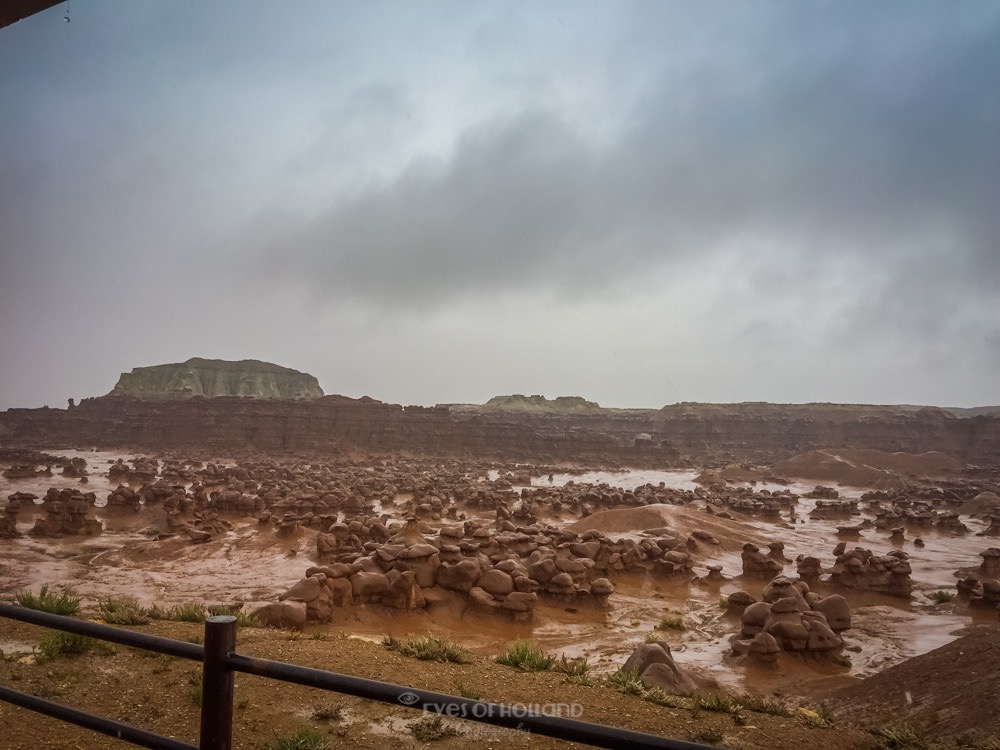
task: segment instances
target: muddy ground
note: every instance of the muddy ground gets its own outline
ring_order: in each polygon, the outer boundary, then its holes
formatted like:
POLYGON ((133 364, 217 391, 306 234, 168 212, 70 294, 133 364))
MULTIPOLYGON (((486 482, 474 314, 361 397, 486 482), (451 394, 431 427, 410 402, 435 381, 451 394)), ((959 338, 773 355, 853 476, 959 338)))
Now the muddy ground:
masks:
MULTIPOLYGON (((621 536, 638 535, 659 522, 684 534, 694 529, 710 531, 720 543, 700 560, 695 580, 664 580, 636 574, 618 575, 607 609, 540 605, 529 622, 473 615, 459 605, 403 614, 375 605, 339 610, 328 625, 309 625, 303 635, 244 628, 238 637, 242 652, 445 692, 471 691, 491 701, 580 703, 584 719, 735 748, 874 747, 878 742, 868 731, 850 729, 852 711, 840 715, 832 731, 798 708, 820 709, 837 691, 954 641, 974 627, 992 629, 998 618, 993 610, 969 607, 959 599, 938 603, 933 593, 954 590, 957 570, 974 567, 992 540, 979 536, 990 524, 981 514, 964 514, 965 534, 928 528, 908 529, 904 540, 891 539, 885 529, 864 529, 850 541, 881 553, 904 548, 912 557, 914 592, 908 601, 872 592, 848 592, 854 627, 844 633, 846 658, 836 661, 783 657, 775 668, 755 670, 728 658, 728 638, 740 628, 719 604, 735 590, 758 596, 765 582, 739 576, 742 543, 781 540, 790 561, 800 554, 826 556, 843 537, 837 526, 858 521, 811 516, 817 500, 801 497, 792 516, 716 515, 699 503, 544 518, 545 522, 621 536), (655 633, 669 641, 679 665, 709 674, 731 691, 761 693, 784 700, 793 712, 790 718, 751 713, 739 717, 655 706, 603 684, 636 646, 655 633), (552 653, 588 659, 592 685, 573 684, 556 674, 522 674, 492 663, 492 657, 517 638, 528 638, 552 653), (384 650, 382 637, 433 633, 462 644, 474 654, 471 665, 444 665, 419 662, 384 650), (683 616, 684 630, 656 631, 656 625, 671 612, 683 616), (722 564, 724 580, 707 581, 703 565, 722 564)), ((103 499, 119 482, 106 477, 107 464, 122 456, 81 452, 91 471, 85 488, 99 495, 94 513, 104 524, 104 534, 92 537, 37 538, 26 534, 41 508, 27 504, 18 514, 19 539, 0 540, 0 599, 10 602, 19 590, 69 586, 83 596, 86 613, 103 597, 135 597, 144 605, 170 606, 190 601, 241 603, 248 609, 273 600, 303 575, 316 553, 316 531, 306 527, 285 538, 248 516, 227 515, 231 530, 202 545, 165 532, 160 508, 128 514, 103 512, 103 499)), ((40 636, 35 628, 2 621, 0 629, 2 683, 193 741, 197 734, 197 710, 191 697, 195 664, 143 656, 122 647, 112 656, 89 655, 39 664, 31 656, 40 636)), ((276 735, 306 724, 319 727, 341 746, 415 746, 412 711, 283 686, 280 691, 256 678, 239 677, 237 695, 237 747, 265 747, 276 735), (335 704, 343 710, 338 721, 317 721, 314 710, 335 704)), ((501 483, 516 473, 531 487, 558 487, 573 483, 628 490, 650 482, 693 492, 697 472, 609 472, 587 467, 526 473, 522 467, 474 467, 486 483, 501 483)), ((0 747, 54 747, 111 747, 119 745, 0 703, 0 723, 24 728, 17 736, 4 732, 0 747)), ((439 746, 563 747, 567 744, 484 727, 455 725, 466 734, 435 743, 439 746)), ((79 478, 56 476, 1 480, 0 490, 43 493, 50 487, 79 487, 79 478)), ((791 479, 774 484, 751 472, 730 485, 807 494, 817 482, 791 479)), ((194 639, 200 626, 160 621, 141 630, 194 639)), ((841 498, 860 498, 867 487, 838 486, 841 498)), ((410 498, 403 492, 379 510, 405 509, 410 498)), ((859 720, 885 724, 885 713, 856 711, 859 720)), ((959 715, 948 734, 955 737, 970 718, 959 715)))

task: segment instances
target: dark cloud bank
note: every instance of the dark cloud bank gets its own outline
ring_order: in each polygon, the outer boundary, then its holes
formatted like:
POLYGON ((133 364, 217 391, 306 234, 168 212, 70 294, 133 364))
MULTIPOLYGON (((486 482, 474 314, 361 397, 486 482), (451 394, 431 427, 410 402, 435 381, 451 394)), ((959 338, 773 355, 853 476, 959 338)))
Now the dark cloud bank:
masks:
MULTIPOLYGON (((7 199, 3 212, 3 335, 27 358, 33 339, 85 309, 84 321, 158 333, 160 347, 72 349, 110 354, 120 369, 190 356, 256 356, 315 371, 327 389, 405 401, 450 401, 518 390, 582 393, 618 405, 654 405, 684 399, 927 401, 960 405, 1000 402, 994 383, 1000 360, 1000 88, 1000 10, 987 4, 881 3, 663 4, 515 9, 499 4, 469 13, 443 3, 408 21, 390 10, 388 26, 359 13, 356 38, 340 27, 327 47, 318 31, 287 22, 268 36, 266 18, 230 20, 247 38, 228 36, 215 48, 205 27, 183 46, 174 12, 128 20, 155 42, 153 20, 167 25, 160 45, 139 56, 166 105, 107 120, 113 136, 85 138, 52 135, 66 162, 54 165, 20 117, 4 128, 23 148, 0 161, 7 199), (134 289, 120 292, 135 325, 115 323, 122 308, 94 302, 53 279, 72 246, 83 254, 82 265, 105 275, 126 266, 171 287, 168 307, 152 315, 134 289), (535 332, 567 343, 557 357, 532 348, 530 377, 506 368, 535 332), (218 130, 215 99, 243 109, 245 129, 218 130), (392 380, 386 346, 428 364, 392 380), (593 364, 601 350, 644 372, 618 382, 613 366, 593 364), (465 361, 475 327, 496 346, 477 351, 480 369, 465 361), (342 84, 330 100, 317 100, 322 69, 342 84), (66 302, 29 315, 48 285, 66 302), (296 126, 300 135, 262 151, 268 134, 296 126), (322 127, 297 126, 296 114, 311 101, 322 127), (365 41, 380 51, 380 68, 357 63, 365 41), (392 49, 422 49, 393 68, 392 49), (319 339, 339 354, 314 352, 319 339), (306 188, 330 173, 327 188, 306 188)), ((103 90, 109 111, 128 113, 129 92, 144 97, 127 81, 103 90)), ((65 104, 28 91, 56 119, 65 104)))

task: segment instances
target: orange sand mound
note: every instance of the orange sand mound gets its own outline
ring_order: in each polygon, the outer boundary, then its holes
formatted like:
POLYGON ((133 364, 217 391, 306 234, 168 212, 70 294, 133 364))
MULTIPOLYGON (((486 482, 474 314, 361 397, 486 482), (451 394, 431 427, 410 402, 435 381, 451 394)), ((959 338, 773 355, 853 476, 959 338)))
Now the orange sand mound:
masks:
POLYGON ((921 454, 891 453, 874 450, 825 449, 802 453, 775 465, 775 471, 789 477, 836 482, 844 485, 880 489, 895 489, 907 486, 911 477, 941 477, 961 469, 961 462, 940 452, 929 452, 921 454))
POLYGON ((707 531, 721 542, 717 548, 727 552, 740 549, 744 543, 766 544, 758 532, 740 520, 722 518, 693 507, 655 504, 636 508, 622 508, 597 512, 568 526, 572 531, 581 532, 594 529, 608 534, 636 533, 649 530, 667 528, 683 537, 695 530, 707 531))

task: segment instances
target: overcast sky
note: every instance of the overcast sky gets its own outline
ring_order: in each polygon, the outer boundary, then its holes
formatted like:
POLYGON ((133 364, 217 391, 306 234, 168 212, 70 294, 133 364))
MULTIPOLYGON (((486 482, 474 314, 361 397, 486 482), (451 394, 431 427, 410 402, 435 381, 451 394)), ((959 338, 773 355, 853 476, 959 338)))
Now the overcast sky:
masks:
POLYGON ((1000 3, 895 1, 609 2, 237 2, 73 0, 68 24, 59 5, 0 31, 0 407, 53 405, 110 391, 121 371, 193 357, 266 360, 314 374, 327 392, 408 404, 482 402, 496 394, 580 395, 610 407, 656 407, 679 401, 817 401, 974 406, 1000 402, 1000 3))

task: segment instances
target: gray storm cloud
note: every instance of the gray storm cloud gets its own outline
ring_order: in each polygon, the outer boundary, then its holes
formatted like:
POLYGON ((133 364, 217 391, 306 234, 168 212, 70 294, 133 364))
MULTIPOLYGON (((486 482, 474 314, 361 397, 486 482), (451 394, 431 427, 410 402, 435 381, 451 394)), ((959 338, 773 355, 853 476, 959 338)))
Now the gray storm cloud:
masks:
POLYGON ((996 402, 995 372, 1000 363, 1000 134, 1000 9, 986 4, 896 3, 606 3, 370 5, 304 4, 291 13, 267 4, 215 5, 194 12, 165 2, 135 5, 96 2, 75 7, 71 34, 43 14, 0 31, 0 133, 8 147, 0 156, 0 334, 13 363, 5 368, 1 405, 30 405, 59 393, 106 392, 118 370, 196 355, 269 359, 317 373, 327 390, 419 403, 486 398, 501 391, 574 392, 616 405, 653 405, 685 399, 920 401, 956 404, 996 402), (399 376, 392 354, 425 367, 399 376), (66 355, 88 363, 82 372, 63 372, 66 355), (525 339, 540 331, 548 343, 531 347, 525 339), (530 368, 514 364, 530 350, 530 368))
MULTIPOLYGON (((317 285, 394 305, 471 293, 512 284, 606 283, 610 277, 648 273, 648 268, 711 252, 747 237, 790 248, 800 258, 820 254, 835 265, 843 254, 866 257, 876 273, 895 266, 905 283, 944 282, 944 293, 965 294, 959 284, 987 285, 998 276, 996 205, 1000 205, 1000 104, 990 72, 1000 68, 997 21, 965 34, 947 34, 892 51, 875 31, 892 32, 891 19, 847 18, 865 38, 860 41, 841 28, 839 44, 821 43, 827 13, 804 29, 786 22, 770 38, 749 40, 761 46, 758 70, 733 69, 725 50, 680 82, 664 70, 637 102, 612 145, 595 145, 554 111, 534 110, 493 119, 465 130, 449 158, 412 167, 390 182, 341 200, 313 220, 282 229, 280 267, 317 285), (937 265, 946 258, 952 277, 910 271, 909 266, 937 265), (764 55, 780 43, 784 47, 775 61, 764 55)), ((275 247, 264 246, 263 257, 279 256, 275 247)))

